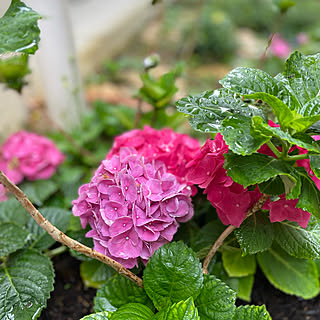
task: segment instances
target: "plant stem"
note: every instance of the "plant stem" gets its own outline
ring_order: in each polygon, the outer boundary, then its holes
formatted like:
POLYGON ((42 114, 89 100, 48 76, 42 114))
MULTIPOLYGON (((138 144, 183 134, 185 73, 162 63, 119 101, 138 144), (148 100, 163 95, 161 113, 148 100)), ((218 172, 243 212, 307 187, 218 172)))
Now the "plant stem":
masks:
POLYGON ((274 144, 271 142, 271 140, 267 141, 266 143, 268 146, 273 152, 276 156, 278 158, 282 157, 281 156, 281 154, 274 144))
POLYGON ((288 156, 284 158, 282 158, 282 160, 287 161, 295 161, 300 160, 309 159, 309 156, 306 154, 299 154, 301 155, 288 156))
MULTIPOLYGON (((216 252, 222 245, 224 241, 237 227, 233 226, 234 225, 229 225, 218 238, 213 245, 210 250, 208 254, 204 260, 202 269, 204 274, 208 274, 208 267, 212 259, 216 252)), ((268 200, 269 196, 265 194, 262 194, 262 195, 256 203, 247 211, 245 219, 259 211, 267 200, 268 200)))
POLYGON ((140 278, 116 261, 92 249, 69 237, 62 232, 41 215, 41 213, 35 208, 31 202, 23 192, 23 191, 10 181, 4 173, 0 169, 0 181, 16 198, 32 217, 40 227, 47 231, 52 238, 57 241, 64 245, 89 257, 93 258, 102 262, 113 268, 115 270, 120 274, 126 277, 137 284, 139 287, 143 287, 143 282, 141 278, 140 278))
POLYGON ((63 253, 66 251, 67 251, 67 247, 63 245, 61 246, 56 248, 48 251, 44 254, 50 258, 54 258, 53 257, 63 253))

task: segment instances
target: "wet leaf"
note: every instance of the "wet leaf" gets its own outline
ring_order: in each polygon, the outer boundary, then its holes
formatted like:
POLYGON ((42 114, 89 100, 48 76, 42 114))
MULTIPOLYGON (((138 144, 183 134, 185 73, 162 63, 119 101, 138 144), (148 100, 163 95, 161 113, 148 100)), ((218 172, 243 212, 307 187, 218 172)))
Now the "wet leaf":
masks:
POLYGON ((272 320, 272 319, 270 315, 267 311, 265 305, 259 306, 252 306, 246 305, 248 306, 241 306, 237 307, 233 316, 232 320, 272 320))
POLYGON ((111 320, 129 320, 127 319, 134 320, 151 320, 154 314, 149 308, 142 304, 138 303, 129 303, 121 307, 111 315, 111 320))

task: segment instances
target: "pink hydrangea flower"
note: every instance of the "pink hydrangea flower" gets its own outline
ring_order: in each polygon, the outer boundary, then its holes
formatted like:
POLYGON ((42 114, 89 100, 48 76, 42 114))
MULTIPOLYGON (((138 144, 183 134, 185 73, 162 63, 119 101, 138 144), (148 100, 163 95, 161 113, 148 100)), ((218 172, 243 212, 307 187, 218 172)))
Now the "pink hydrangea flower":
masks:
POLYGON ((53 142, 45 137, 32 133, 24 131, 20 131, 10 137, 0 149, 0 169, 9 174, 9 178, 13 179, 13 182, 20 183, 25 178, 29 180, 46 179, 50 178, 56 170, 57 166, 63 162, 64 156, 56 147, 53 142))
POLYGON ((184 183, 188 183, 186 176, 187 173, 186 164, 193 159, 200 149, 200 145, 198 141, 184 134, 177 133, 170 129, 157 130, 145 125, 143 130, 136 129, 125 133, 115 138, 115 141, 112 148, 108 154, 106 159, 110 159, 114 155, 119 154, 120 147, 132 147, 136 149, 138 153, 151 160, 161 160, 166 166, 168 171, 176 176, 179 182, 184 183))
POLYGON ((273 55, 279 58, 286 58, 290 55, 291 49, 291 47, 289 43, 278 33, 277 32, 274 36, 270 45, 270 50, 273 55))
POLYGON ((137 266, 139 257, 145 263, 158 247, 171 240, 176 232, 180 222, 188 221, 193 215, 193 209, 190 196, 192 190, 184 184, 179 183, 174 175, 168 172, 164 163, 158 160, 150 160, 142 156, 133 147, 121 147, 118 155, 114 155, 103 161, 95 173, 90 183, 79 187, 79 198, 73 201, 73 214, 80 217, 83 228, 88 222, 91 228, 86 237, 93 238, 95 250, 112 258, 128 268, 137 266))

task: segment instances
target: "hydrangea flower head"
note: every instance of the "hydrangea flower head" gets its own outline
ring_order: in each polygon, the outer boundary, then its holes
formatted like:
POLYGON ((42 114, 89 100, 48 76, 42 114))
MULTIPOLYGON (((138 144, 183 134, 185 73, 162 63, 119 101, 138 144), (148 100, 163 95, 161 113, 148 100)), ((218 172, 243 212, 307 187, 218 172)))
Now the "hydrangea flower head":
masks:
POLYGON ((107 156, 109 160, 113 155, 119 154, 120 147, 132 147, 136 149, 138 153, 151 160, 161 160, 166 166, 168 171, 176 176, 179 182, 188 183, 186 179, 186 172, 187 174, 186 164, 193 159, 195 155, 199 152, 200 146, 198 141, 184 134, 177 133, 170 129, 165 129, 157 130, 145 125, 143 130, 136 129, 127 132, 115 138, 114 144, 107 156))
POLYGON ((134 148, 124 147, 119 149, 119 155, 114 155, 103 161, 95 173, 90 183, 79 187, 79 198, 73 201, 73 214, 79 217, 84 228, 88 222, 91 228, 86 237, 92 237, 94 242, 94 249, 114 259, 126 267, 131 268, 138 265, 138 257, 146 262, 158 247, 171 240, 176 232, 180 222, 188 221, 193 215, 193 209, 190 196, 191 192, 189 187, 184 184, 179 183, 174 175, 168 172, 164 163, 158 160, 150 161, 139 154, 134 148))

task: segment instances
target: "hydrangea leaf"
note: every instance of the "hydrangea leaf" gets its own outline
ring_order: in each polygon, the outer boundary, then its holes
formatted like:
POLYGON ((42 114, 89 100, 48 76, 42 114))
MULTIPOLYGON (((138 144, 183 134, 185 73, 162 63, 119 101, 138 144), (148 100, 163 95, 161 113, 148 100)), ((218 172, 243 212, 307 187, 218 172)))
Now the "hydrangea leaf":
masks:
POLYGON ((272 225, 269 218, 266 214, 261 213, 257 213, 244 220, 240 227, 235 230, 235 234, 242 250, 244 254, 253 254, 264 251, 270 248, 272 244, 274 236, 272 225))
POLYGON ((153 255, 150 259, 144 271, 143 280, 144 288, 158 310, 160 310, 170 304, 184 300, 192 296, 193 298, 197 297, 201 289, 203 281, 203 275, 200 262, 195 253, 182 242, 173 242, 164 245, 155 251, 153 255))
POLYGON ((110 311, 114 311, 123 306, 129 303, 138 303, 147 306, 151 309, 154 307, 152 303, 142 288, 136 286, 133 282, 126 278, 117 274, 107 280, 103 286, 98 290, 95 298, 94 299, 94 312, 101 312, 105 310, 110 311))
POLYGON ((249 276, 238 278, 238 282, 237 297, 245 301, 251 302, 251 295, 254 282, 254 275, 249 275, 249 276))
POLYGON ((53 289, 54 276, 54 272, 52 264, 49 258, 36 251, 28 249, 29 250, 20 250, 11 255, 5 264, 0 265, 0 319, 17 319, 26 320, 38 318, 42 309, 46 307, 46 302, 50 295, 50 293, 53 289))
POLYGON ((0 257, 3 257, 19 249, 23 248, 29 236, 29 232, 28 232, 20 226, 10 222, 11 223, 1 223, 0 226, 0 257))
MULTIPOLYGON (((221 124, 221 131, 224 140, 231 150, 235 153, 242 155, 249 155, 253 153, 259 149, 263 144, 270 140, 271 137, 261 134, 253 129, 252 125, 251 118, 241 115, 237 115, 233 116, 230 116, 224 119, 221 124)), ((262 120, 264 120, 260 117, 256 117, 262 120)))
POLYGON ((121 307, 111 315, 111 320, 129 320, 127 319, 134 320, 151 320, 154 315, 154 313, 146 306, 142 304, 138 303, 128 303, 121 307))
POLYGON ((230 277, 242 277, 254 274, 256 270, 256 261, 254 255, 250 255, 242 256, 240 248, 234 248, 229 246, 223 249, 222 254, 222 260, 224 268, 230 277))
POLYGON ((312 217, 311 218, 306 229, 299 226, 296 222, 286 221, 278 222, 273 224, 275 239, 282 248, 284 250, 291 255, 298 258, 313 259, 320 259, 320 224, 318 220, 312 217))
POLYGON ((286 62, 285 66, 285 70, 283 74, 299 101, 302 106, 303 106, 301 110, 297 110, 301 115, 306 116, 310 116, 315 115, 319 113, 319 104, 316 109, 304 110, 306 105, 310 103, 311 100, 319 96, 320 84, 320 54, 311 55, 305 56, 300 53, 296 51, 289 58, 286 62))
POLYGON ((319 284, 318 273, 316 265, 312 260, 299 259, 292 256, 285 252, 284 250, 277 246, 274 246, 268 250, 257 254, 258 263, 267 278, 275 287, 288 294, 292 294, 297 296, 301 296, 305 299, 311 299, 320 293, 319 284))
POLYGON ((255 115, 265 118, 264 111, 253 105, 249 105, 242 100, 240 95, 238 95, 227 89, 221 89, 213 91, 207 91, 197 96, 191 96, 181 99, 177 103, 177 110, 190 116, 189 120, 192 127, 196 130, 203 132, 209 132, 216 133, 220 131, 222 121, 226 118, 233 115, 242 115, 248 117, 255 115))
POLYGON ((20 187, 24 193, 25 193, 32 203, 38 206, 42 206, 45 200, 47 199, 58 190, 58 185, 54 182, 51 180, 36 180, 38 181, 27 182, 23 182, 20 186, 20 187))
POLYGON ((271 178, 278 176, 287 176, 292 183, 292 188, 296 183, 297 179, 294 177, 291 166, 287 162, 279 160, 275 158, 262 154, 258 154, 258 153, 246 156, 242 156, 231 153, 224 154, 225 160, 224 166, 227 170, 227 174, 236 182, 246 187, 267 181, 271 178))
POLYGON ((102 284, 112 276, 113 276, 115 272, 112 268, 101 262, 96 260, 91 260, 89 261, 83 261, 80 265, 80 274, 84 284, 88 287, 99 288, 100 288, 102 284))
POLYGON ((111 318, 112 312, 106 311, 102 312, 101 312, 88 315, 80 319, 81 320, 106 320, 111 318))
POLYGON ((314 174, 315 174, 317 178, 320 178, 320 155, 311 155, 309 156, 310 160, 310 166, 314 174))
POLYGON ((29 214, 15 198, 13 198, 3 202, 0 202, 0 223, 7 222, 12 222, 17 224, 21 226, 25 225, 29 218, 29 214))
POLYGON ((220 280, 211 275, 205 275, 203 287, 198 297, 195 301, 195 304, 198 310, 201 320, 210 320, 212 319, 227 320, 231 319, 235 308, 236 293, 220 280))
POLYGON ((170 306, 170 305, 163 309, 155 315, 152 319, 153 320, 200 320, 200 318, 198 314, 198 311, 194 304, 193 300, 190 296, 186 301, 181 301, 170 306))
POLYGON ((305 170, 305 169, 300 167, 295 169, 298 171, 301 178, 302 187, 301 188, 301 194, 299 195, 299 199, 297 203, 296 207, 308 212, 314 215, 315 217, 320 218, 320 192, 314 182, 310 177, 305 170))
POLYGON ((320 120, 320 115, 312 115, 314 116, 309 116, 301 118, 295 119, 291 122, 289 126, 292 128, 293 128, 298 132, 304 132, 320 120))
POLYGON ((284 193, 285 193, 285 187, 280 176, 275 176, 277 177, 274 177, 265 182, 260 183, 258 186, 261 193, 264 193, 270 195, 280 195, 284 193))
MULTIPOLYGON (((43 229, 38 225, 31 216, 28 221, 26 226, 28 230, 32 235, 33 240, 30 246, 31 248, 35 248, 41 250, 47 249, 48 248, 55 243, 55 240, 43 229)), ((71 211, 59 208, 47 207, 49 208, 42 208, 41 213, 46 219, 60 230, 60 231, 65 232, 69 224, 71 215, 71 211)))
POLYGON ((270 315, 266 309, 265 305, 259 306, 253 306, 246 305, 248 306, 240 306, 236 308, 232 320, 270 320, 272 319, 270 315))

